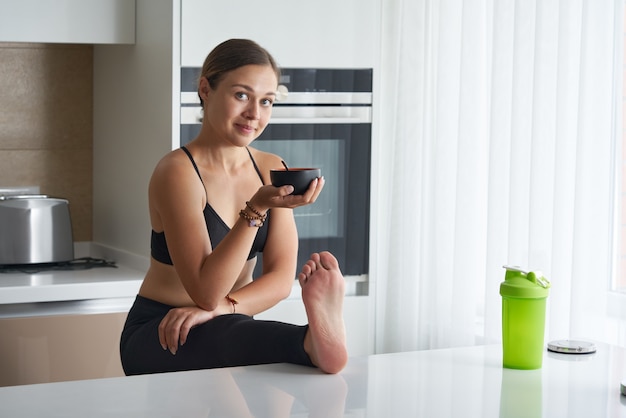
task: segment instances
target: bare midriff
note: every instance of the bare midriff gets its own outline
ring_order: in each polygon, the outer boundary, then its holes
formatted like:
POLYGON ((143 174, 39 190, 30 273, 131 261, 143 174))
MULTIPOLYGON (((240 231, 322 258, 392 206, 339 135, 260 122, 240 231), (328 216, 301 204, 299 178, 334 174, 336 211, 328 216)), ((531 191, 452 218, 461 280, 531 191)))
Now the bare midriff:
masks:
MULTIPOLYGON (((195 305, 193 301, 187 292, 173 266, 161 263, 151 258, 150 265, 139 291, 139 295, 174 307, 189 306, 195 305)), ((252 282, 252 276, 256 261, 256 257, 247 261, 240 275, 231 290, 232 293, 252 282)))

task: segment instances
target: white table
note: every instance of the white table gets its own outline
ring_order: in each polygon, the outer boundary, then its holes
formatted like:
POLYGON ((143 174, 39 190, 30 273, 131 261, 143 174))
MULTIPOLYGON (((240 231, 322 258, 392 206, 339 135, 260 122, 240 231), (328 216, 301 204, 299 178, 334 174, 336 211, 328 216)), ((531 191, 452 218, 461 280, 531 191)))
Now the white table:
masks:
POLYGON ((626 417, 626 396, 620 395, 620 383, 626 376, 626 349, 597 343, 597 353, 585 355, 568 355, 545 352, 543 369, 531 371, 510 370, 501 368, 501 346, 495 345, 390 354, 351 358, 345 370, 337 375, 323 375, 315 369, 283 364, 231 368, 0 388, 0 416, 5 417, 229 417, 373 417, 377 418, 410 417, 626 417))

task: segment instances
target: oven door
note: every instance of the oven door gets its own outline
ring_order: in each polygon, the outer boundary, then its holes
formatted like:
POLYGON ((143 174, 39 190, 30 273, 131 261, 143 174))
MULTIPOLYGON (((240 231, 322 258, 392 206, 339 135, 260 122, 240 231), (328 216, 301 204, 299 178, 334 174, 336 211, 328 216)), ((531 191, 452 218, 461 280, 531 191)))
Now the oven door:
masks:
MULTIPOLYGON (((313 252, 330 251, 336 256, 344 275, 360 277, 355 282, 365 282, 369 264, 369 222, 372 102, 372 69, 283 69, 270 123, 251 146, 281 156, 290 167, 319 167, 326 181, 324 189, 314 204, 294 209, 299 238, 298 268, 303 265, 313 252)), ((200 130, 202 114, 195 86, 200 68, 183 68, 181 74, 181 118, 180 145, 184 145, 197 136, 200 130)), ((260 274, 262 255, 259 255, 255 277, 260 274)))
POLYGON ((344 275, 357 276, 368 274, 369 260, 369 207, 370 185, 371 123, 295 123, 293 124, 270 124, 259 138, 252 143, 252 147, 279 155, 290 167, 319 167, 325 179, 325 187, 314 204, 293 209, 299 236, 298 269, 306 262, 312 253, 326 250, 332 252, 337 258, 344 275))

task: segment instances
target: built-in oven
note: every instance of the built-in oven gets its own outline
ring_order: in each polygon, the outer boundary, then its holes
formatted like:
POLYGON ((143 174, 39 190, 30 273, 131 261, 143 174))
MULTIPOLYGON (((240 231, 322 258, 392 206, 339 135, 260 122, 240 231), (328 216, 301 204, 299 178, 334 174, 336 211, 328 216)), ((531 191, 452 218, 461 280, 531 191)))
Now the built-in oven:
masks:
MULTIPOLYGON (((299 235, 299 267, 303 264, 313 252, 328 250, 336 256, 345 276, 361 276, 356 280, 362 282, 367 279, 369 258, 370 169, 371 165, 372 69, 318 69, 284 68, 270 123, 259 138, 253 142, 252 147, 280 155, 290 167, 319 167, 326 181, 324 190, 314 204, 293 210, 299 235)), ((200 130, 201 113, 197 91, 198 68, 183 68, 181 75, 181 146, 194 138, 200 130)))

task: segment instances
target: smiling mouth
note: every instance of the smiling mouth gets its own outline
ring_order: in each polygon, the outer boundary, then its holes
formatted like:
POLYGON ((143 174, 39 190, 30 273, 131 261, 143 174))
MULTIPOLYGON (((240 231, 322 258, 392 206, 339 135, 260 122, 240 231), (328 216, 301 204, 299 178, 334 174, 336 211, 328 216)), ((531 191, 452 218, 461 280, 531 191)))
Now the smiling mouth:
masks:
POLYGON ((248 125, 240 125, 242 124, 238 125, 242 130, 251 131, 256 131, 257 129, 258 128, 248 125))

